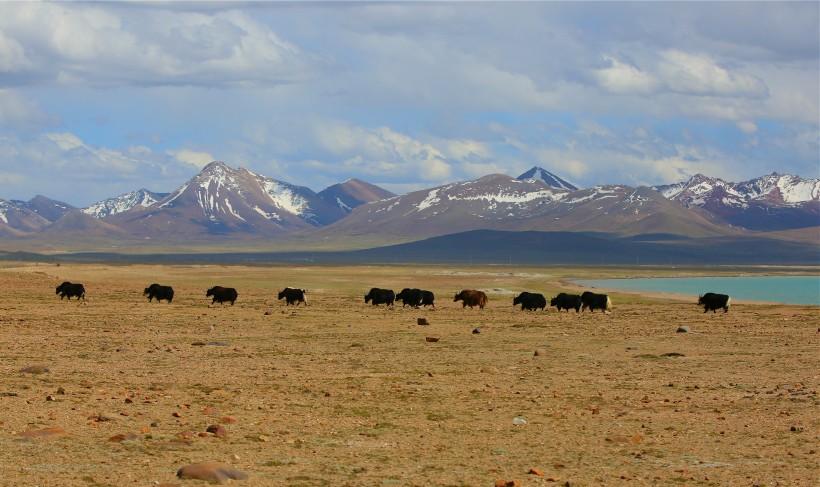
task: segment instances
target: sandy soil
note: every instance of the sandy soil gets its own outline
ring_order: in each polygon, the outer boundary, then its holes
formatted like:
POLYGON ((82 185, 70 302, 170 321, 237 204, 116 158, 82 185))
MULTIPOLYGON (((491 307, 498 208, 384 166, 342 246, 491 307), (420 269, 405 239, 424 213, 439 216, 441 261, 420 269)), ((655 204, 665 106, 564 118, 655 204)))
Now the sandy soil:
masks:
POLYGON ((249 475, 230 484, 254 486, 491 485, 517 480, 521 485, 819 485, 820 313, 817 307, 738 303, 726 314, 706 314, 691 300, 613 293, 613 313, 523 312, 511 305, 513 293, 525 290, 552 295, 560 289, 564 271, 553 269, 501 272, 497 268, 454 271, 433 267, 32 266, 0 269, 5 296, 0 311, 0 485, 207 485, 203 481, 177 479, 178 468, 197 462, 223 462, 249 475), (372 287, 419 287, 436 292, 436 310, 364 305, 363 295, 372 287), (486 290, 490 301, 487 309, 464 309, 451 298, 464 287, 486 290), (216 284, 238 288, 237 305, 211 306, 204 290, 216 284), (308 306, 286 307, 274 294, 286 285, 308 288, 308 306), (141 290, 152 282, 175 286, 174 303, 148 303, 141 290), (87 301, 61 301, 53 291, 64 279, 86 285, 87 301), (684 324, 693 333, 675 333, 684 324))

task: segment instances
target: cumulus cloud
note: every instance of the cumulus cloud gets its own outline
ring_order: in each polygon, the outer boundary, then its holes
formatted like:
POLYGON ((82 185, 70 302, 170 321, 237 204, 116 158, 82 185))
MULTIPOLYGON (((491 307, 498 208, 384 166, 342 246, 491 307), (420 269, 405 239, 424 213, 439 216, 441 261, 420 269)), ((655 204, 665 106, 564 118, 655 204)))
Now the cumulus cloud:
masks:
POLYGON ((652 94, 656 92, 661 85, 655 76, 642 70, 638 67, 618 60, 609 56, 604 56, 607 67, 595 70, 594 75, 601 87, 605 90, 611 93, 637 95, 643 95, 652 94))
POLYGON ((216 160, 210 153, 185 149, 178 150, 171 150, 164 152, 180 162, 191 165, 201 170, 208 164, 216 160))
POLYGON ((97 85, 247 86, 267 86, 312 79, 326 67, 321 58, 302 51, 298 46, 283 40, 268 26, 255 20, 246 12, 232 10, 203 13, 171 11, 158 6, 145 9, 93 4, 49 3, 4 3, 0 8, 0 54, 3 70, 24 82, 91 83, 97 85))
POLYGON ((343 158, 342 165, 360 170, 367 174, 376 174, 388 172, 395 172, 406 175, 411 174, 426 181, 447 179, 451 170, 445 155, 435 147, 398 132, 388 127, 364 128, 341 122, 328 122, 319 124, 316 128, 316 141, 332 155, 343 158))
POLYGON ((678 50, 659 51, 656 59, 647 59, 643 68, 608 55, 604 56, 606 67, 594 70, 594 76, 600 87, 610 93, 632 95, 649 95, 663 93, 704 96, 746 97, 761 98, 769 94, 768 88, 762 80, 755 76, 722 66, 709 55, 689 53, 678 50))
POLYGON ((687 53, 679 50, 668 50, 660 53, 661 58, 658 67, 658 71, 664 83, 672 92, 716 96, 738 96, 763 97, 768 94, 768 90, 764 82, 756 77, 740 72, 734 72, 727 68, 719 65, 709 55, 687 53))

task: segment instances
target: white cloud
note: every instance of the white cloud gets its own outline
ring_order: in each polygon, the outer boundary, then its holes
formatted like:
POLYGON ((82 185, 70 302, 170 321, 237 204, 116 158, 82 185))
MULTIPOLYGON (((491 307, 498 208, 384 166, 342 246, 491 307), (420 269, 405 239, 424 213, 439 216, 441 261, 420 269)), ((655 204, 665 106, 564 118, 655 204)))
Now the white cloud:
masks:
POLYGON ((451 168, 443 153, 434 146, 395 131, 388 127, 368 128, 354 126, 343 122, 324 122, 317 125, 315 133, 317 142, 332 155, 344 157, 343 165, 362 171, 367 174, 377 174, 387 172, 397 172, 430 181, 446 179, 450 174, 451 168))
POLYGON ((173 157, 180 162, 191 165, 201 170, 208 164, 216 160, 210 153, 185 149, 178 150, 169 150, 164 153, 173 157))
POLYGON ((693 54, 677 50, 668 50, 660 53, 661 58, 658 67, 658 73, 669 90, 676 93, 717 96, 746 97, 764 97, 769 93, 765 83, 756 77, 719 66, 711 56, 700 54, 693 54))
POLYGON ((595 70, 594 74, 600 86, 610 93, 618 94, 641 95, 646 95, 655 93, 659 87, 659 83, 655 76, 650 73, 645 72, 636 66, 622 62, 610 56, 604 56, 604 59, 609 65, 605 68, 595 70))
POLYGON ((738 127, 743 133, 752 134, 758 131, 758 127, 755 123, 748 121, 740 121, 736 123, 738 127))
POLYGON ((0 55, 5 71, 33 79, 55 80, 60 83, 91 83, 97 85, 152 85, 239 86, 252 85, 267 86, 311 79, 324 69, 323 61, 282 40, 266 25, 253 19, 250 14, 237 10, 219 11, 205 14, 165 10, 162 5, 140 7, 111 4, 55 3, 14 3, 0 5, 0 55))

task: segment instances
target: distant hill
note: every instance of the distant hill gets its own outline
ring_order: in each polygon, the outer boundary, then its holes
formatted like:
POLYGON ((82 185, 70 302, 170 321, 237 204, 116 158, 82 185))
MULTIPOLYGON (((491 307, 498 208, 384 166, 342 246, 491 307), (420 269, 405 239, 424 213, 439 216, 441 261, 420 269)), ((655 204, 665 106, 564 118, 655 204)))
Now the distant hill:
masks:
POLYGON ((820 266, 820 254, 815 244, 770 239, 756 236, 716 237, 693 239, 663 235, 640 238, 617 238, 607 234, 568 232, 511 232, 476 230, 401 244, 354 251, 326 252, 253 252, 122 254, 95 252, 54 255, 7 253, 13 260, 21 259, 38 261, 146 263, 251 263, 258 262, 351 264, 393 263, 463 265, 581 265, 588 266, 629 265, 700 266, 725 265, 775 265, 820 266))
POLYGON ((384 189, 372 184, 354 178, 338 184, 333 185, 319 192, 317 195, 327 202, 338 207, 346 213, 350 213, 354 209, 364 204, 389 198, 396 196, 396 195, 384 189))
POLYGON ((602 186, 579 190, 559 190, 537 182, 515 179, 505 175, 495 174, 475 180, 449 184, 428 190, 419 191, 369 204, 356 209, 344 219, 317 231, 318 235, 346 234, 403 235, 415 240, 430 237, 481 229, 513 231, 567 231, 612 233, 618 235, 634 235, 644 233, 664 233, 695 237, 730 235, 738 231, 718 221, 711 221, 701 215, 669 200, 650 188, 634 188, 622 185, 602 186))

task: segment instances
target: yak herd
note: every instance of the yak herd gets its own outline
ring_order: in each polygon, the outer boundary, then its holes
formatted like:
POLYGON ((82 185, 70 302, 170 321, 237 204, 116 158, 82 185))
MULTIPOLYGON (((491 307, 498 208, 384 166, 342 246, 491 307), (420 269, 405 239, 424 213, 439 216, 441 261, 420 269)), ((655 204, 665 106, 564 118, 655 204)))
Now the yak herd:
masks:
MULTIPOLYGON (((430 306, 434 308, 434 295, 431 291, 414 288, 406 288, 396 295, 392 289, 371 288, 364 298, 365 303, 370 303, 375 306, 382 304, 393 307, 396 301, 402 301, 402 307, 409 305, 414 308, 430 306)), ((561 292, 550 300, 550 306, 555 307, 558 311, 574 309, 577 313, 588 309, 593 312, 597 309, 603 312, 612 311, 612 302, 608 295, 586 291, 580 295, 561 292)), ((727 295, 708 292, 699 296, 698 305, 704 306, 704 313, 721 309, 727 314, 732 299, 727 295)), ((513 298, 513 306, 521 305, 521 310, 545 310, 547 305, 545 297, 539 293, 523 292, 513 298)), ((486 294, 482 291, 471 289, 465 289, 455 295, 453 302, 462 301, 462 308, 478 306, 482 310, 488 302, 486 294)), ((212 297, 212 304, 229 302, 232 306, 239 296, 235 288, 215 286, 206 291, 206 297, 212 297)), ((170 304, 174 297, 173 287, 154 283, 144 289, 143 295, 148 297, 149 303, 155 299, 159 302, 165 300, 170 304)), ((73 297, 85 300, 85 287, 78 283, 64 282, 56 287, 56 294, 69 300, 73 297)), ((287 287, 278 293, 278 300, 285 299, 286 305, 297 306, 301 303, 307 305, 305 298, 306 290, 287 287)))

